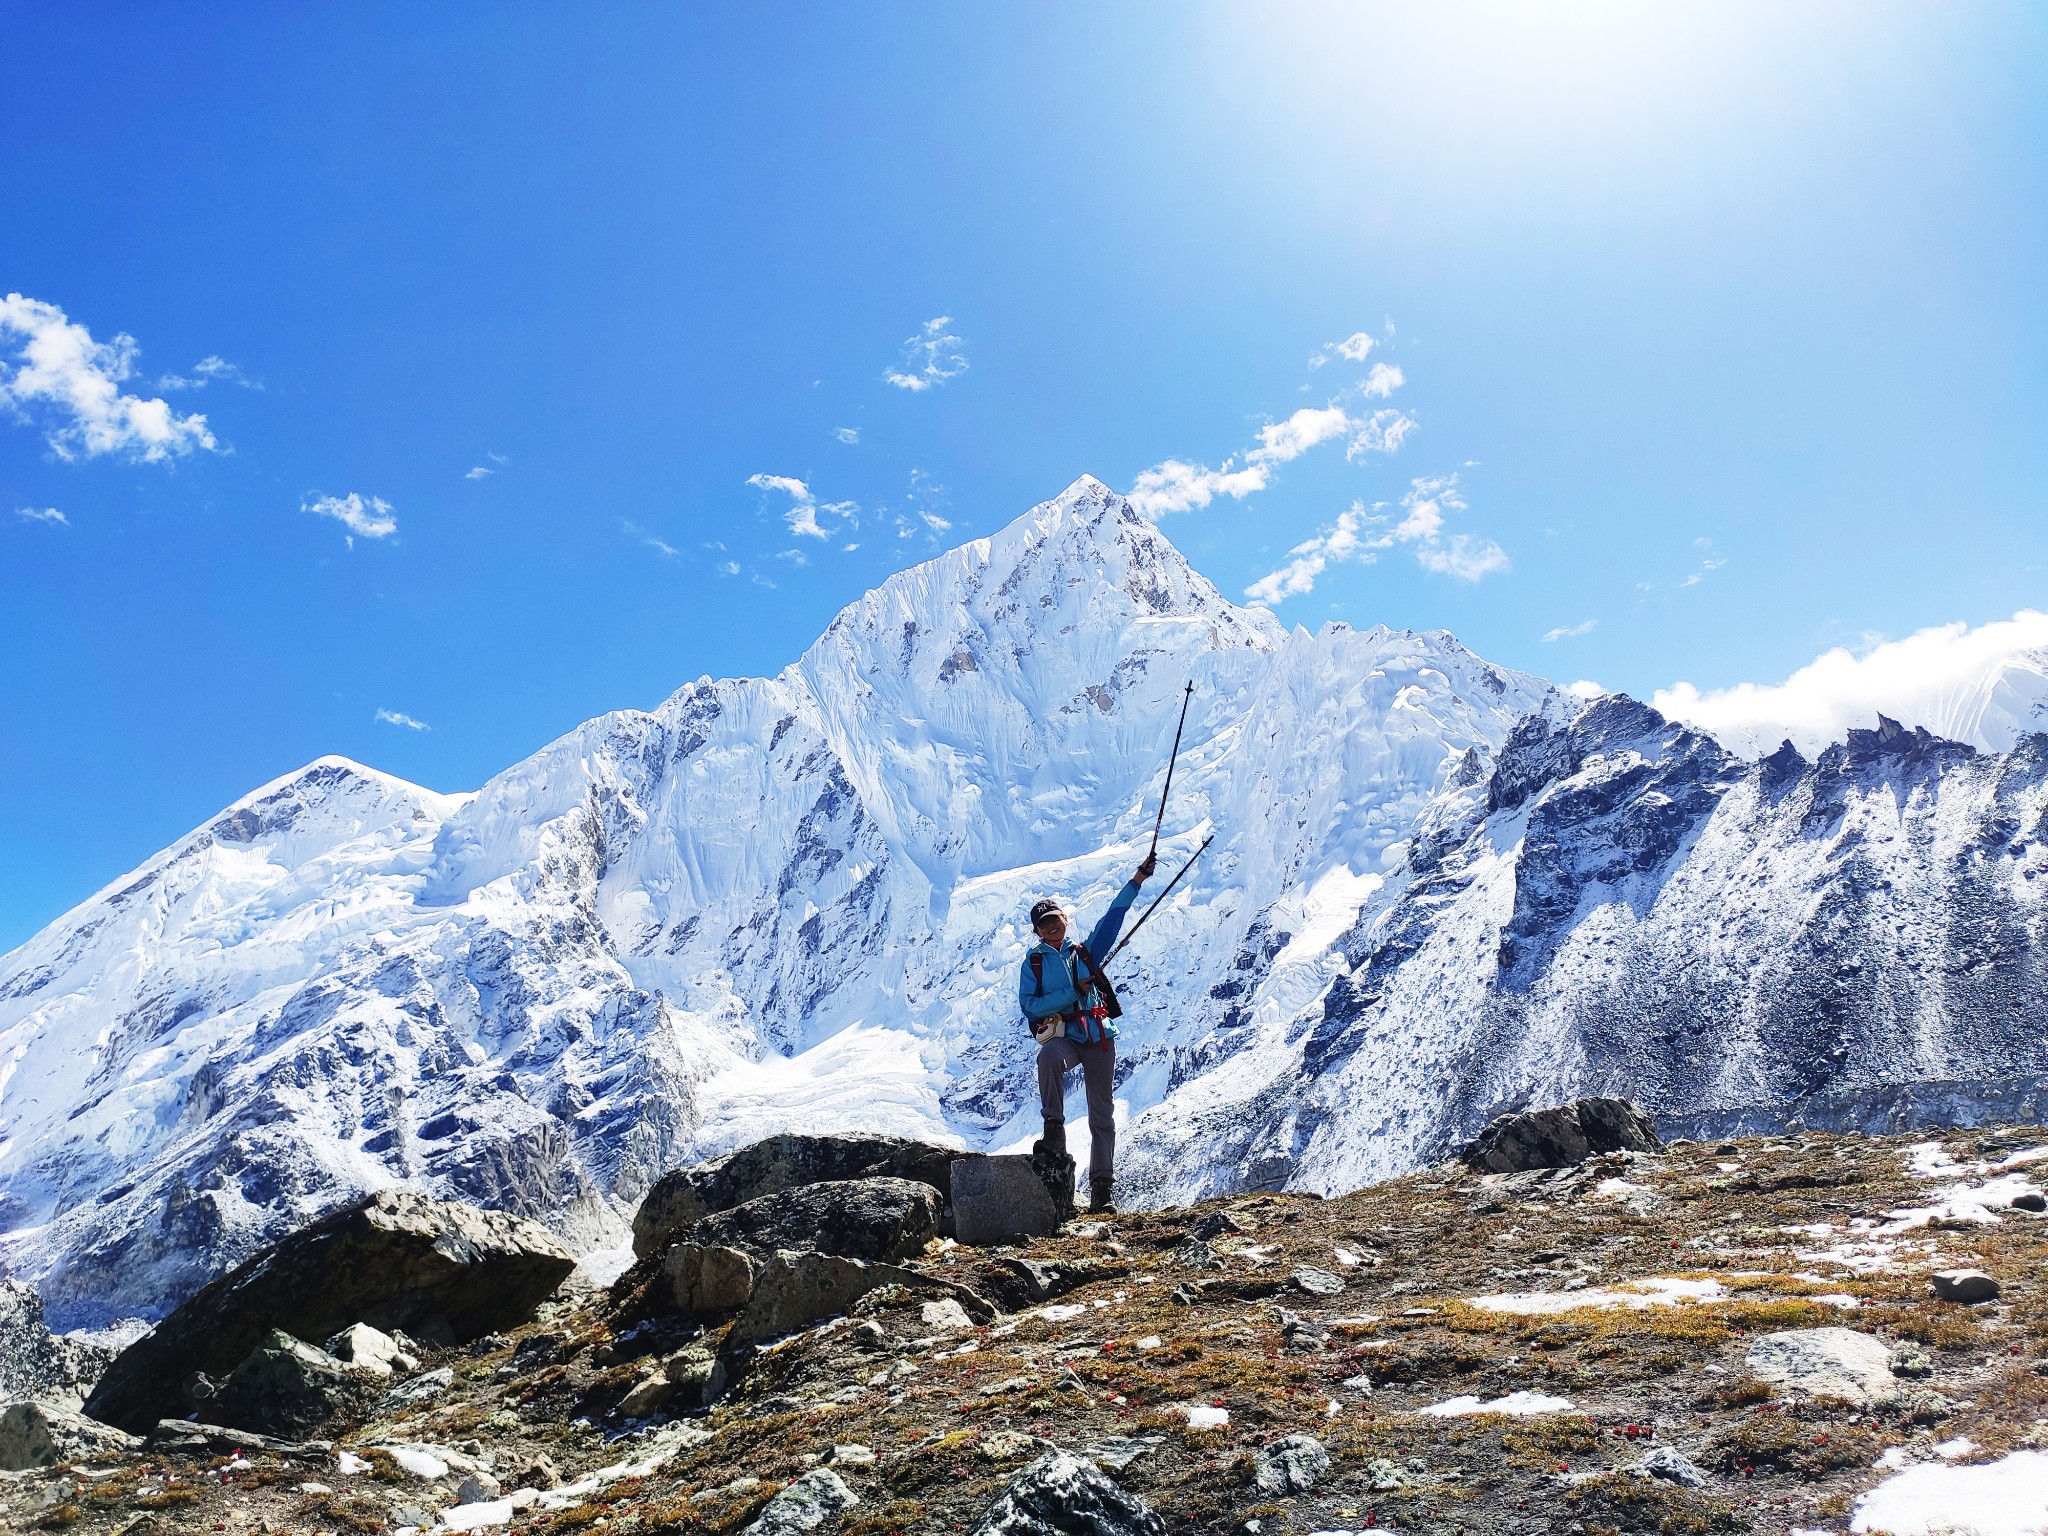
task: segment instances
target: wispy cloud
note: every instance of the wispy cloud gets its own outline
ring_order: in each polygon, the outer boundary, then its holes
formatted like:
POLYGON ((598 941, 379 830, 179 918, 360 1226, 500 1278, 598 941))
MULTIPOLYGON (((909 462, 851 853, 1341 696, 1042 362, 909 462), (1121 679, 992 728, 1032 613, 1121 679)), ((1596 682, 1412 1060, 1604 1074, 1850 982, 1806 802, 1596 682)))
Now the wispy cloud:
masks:
POLYGON ((344 496, 323 495, 302 500, 301 510, 340 521, 350 532, 349 543, 352 548, 355 536, 380 540, 396 532, 397 525, 391 504, 375 496, 366 497, 354 492, 344 496))
POLYGON ((1401 387, 1406 381, 1400 367, 1382 362, 1374 364, 1360 389, 1366 397, 1384 399, 1390 397, 1394 389, 1401 387))
POLYGON ((791 499, 791 505, 782 513, 791 532, 800 536, 824 539, 830 535, 817 521, 818 506, 807 483, 794 477, 758 473, 749 477, 747 484, 766 491, 786 493, 791 499))
POLYGON ((162 398, 146 399, 122 392, 120 385, 132 375, 139 348, 132 337, 119 333, 106 343, 96 342, 84 326, 70 322, 58 306, 9 292, 0 303, 0 405, 26 418, 36 413, 55 420, 45 431, 49 447, 66 462, 116 452, 147 463, 218 447, 203 414, 177 415, 162 398))
POLYGON ((680 558, 679 549, 648 529, 632 521, 620 519, 620 526, 623 532, 640 544, 652 549, 665 558, 680 558))
POLYGON ((243 388, 260 392, 267 388, 262 382, 251 377, 237 366, 217 356, 210 355, 194 365, 190 376, 167 374, 159 378, 157 387, 172 391, 205 389, 210 383, 233 383, 243 388))
POLYGON ((1471 581, 1509 568, 1506 553, 1493 541, 1463 533, 1445 534, 1446 515, 1468 509, 1458 493, 1457 475, 1417 478, 1399 504, 1401 516, 1356 502, 1331 525, 1290 551, 1291 561, 1246 588, 1245 597, 1256 606, 1272 607, 1288 598, 1311 592, 1318 577, 1334 563, 1374 563, 1382 552, 1402 545, 1414 547, 1418 563, 1425 569, 1471 581))
POLYGON ((860 440, 860 429, 856 427, 840 427, 833 430, 832 435, 838 442, 847 445, 857 445, 860 440))
MULTIPOLYGON (((1260 429, 1258 444, 1239 455, 1232 455, 1218 469, 1171 458, 1140 473, 1127 496, 1136 511, 1151 518, 1207 506, 1219 495, 1239 499, 1267 488, 1277 465, 1289 462, 1323 442, 1348 437, 1347 458, 1355 460, 1373 452, 1393 453, 1415 424, 1396 409, 1384 409, 1362 417, 1349 411, 1340 399, 1322 407, 1304 407, 1260 429)), ((1398 370, 1393 370, 1394 384, 1401 382, 1398 370)))
POLYGON ((1312 370, 1319 369, 1334 358, 1354 362, 1363 362, 1377 344, 1369 334, 1361 330, 1340 341, 1324 343, 1319 350, 1308 359, 1308 367, 1312 370))
POLYGON ((921 392, 956 376, 968 368, 963 339, 949 331, 951 317, 939 316, 927 321, 916 334, 905 340, 902 367, 885 370, 884 379, 894 386, 915 392, 921 392))
POLYGON ((1747 683, 1705 691, 1686 681, 1655 692, 1651 701, 1660 712, 1703 728, 1740 753, 1761 754, 1788 738, 1809 754, 1844 738, 1848 729, 1874 727, 1878 713, 1989 750, 2009 750, 2021 735, 2040 728, 2037 711, 2048 698, 2048 613, 2024 609, 2010 618, 1973 627, 1961 622, 1921 630, 1903 639, 1876 643, 1859 652, 1843 647, 1828 650, 1776 685, 1747 683))
POLYGON ((480 465, 471 467, 464 475, 465 480, 476 481, 491 476, 494 472, 492 468, 485 466, 480 465))
POLYGON ((424 722, 404 713, 380 707, 374 715, 377 721, 420 732, 430 731, 431 727, 424 722))
POLYGON ((16 509, 16 516, 26 520, 68 526, 68 519, 62 511, 53 507, 39 509, 26 507, 16 509))
POLYGON ((1540 638, 1543 643, 1553 643, 1561 640, 1581 637, 1592 632, 1597 627, 1598 619, 1589 619, 1575 625, 1554 627, 1543 634, 1540 638))

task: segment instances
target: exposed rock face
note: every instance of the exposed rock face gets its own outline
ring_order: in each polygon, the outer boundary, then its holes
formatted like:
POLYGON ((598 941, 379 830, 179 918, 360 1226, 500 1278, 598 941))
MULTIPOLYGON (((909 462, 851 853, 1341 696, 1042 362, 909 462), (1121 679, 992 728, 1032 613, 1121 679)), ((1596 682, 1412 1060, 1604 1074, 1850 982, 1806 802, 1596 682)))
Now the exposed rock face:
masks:
POLYGON ((107 1347, 52 1335, 44 1324, 41 1299, 33 1288, 20 1281, 0 1281, 0 1400, 35 1398, 76 1406, 102 1374, 116 1352, 107 1347))
POLYGON ((1862 1405, 1888 1402, 1898 1395, 1898 1385, 1892 1373, 1890 1346, 1871 1335, 1843 1327, 1775 1332, 1755 1340, 1745 1356, 1748 1369, 1759 1378, 1809 1396, 1835 1398, 1862 1405))
POLYGON ((903 1138, 882 1135, 789 1133, 769 1137, 735 1152, 662 1175, 644 1197, 633 1221, 633 1249, 640 1258, 657 1252, 705 1218, 758 1199, 813 1184, 874 1177, 910 1179, 930 1185, 944 1200, 950 1191, 951 1150, 903 1138))
POLYGON ((733 1342, 752 1341, 778 1336, 821 1319, 842 1314, 870 1291, 890 1283, 919 1283, 921 1278, 893 1266, 828 1254, 784 1251, 771 1255, 758 1273, 747 1305, 732 1327, 733 1342))
POLYGON ((63 1461, 84 1460, 140 1447, 141 1440, 53 1401, 13 1402, 0 1411, 0 1471, 17 1471, 49 1467, 63 1461))
POLYGON ((275 1328, 299 1338, 327 1338, 358 1322, 468 1340, 525 1320, 574 1268, 574 1259, 548 1232, 532 1223, 407 1191, 385 1191, 337 1211, 286 1238, 200 1290, 112 1363, 85 1405, 93 1417, 136 1432, 187 1409, 182 1389, 195 1371, 225 1377, 275 1328))
POLYGON ((672 1245, 663 1259, 663 1277, 669 1289, 669 1300, 676 1309, 688 1312, 719 1312, 743 1307, 752 1293, 756 1268, 755 1260, 746 1251, 736 1248, 685 1242, 672 1245))
POLYGON ((1661 1152, 1662 1144, 1648 1115, 1625 1099, 1589 1097, 1559 1107, 1499 1116, 1461 1154, 1467 1165, 1481 1172, 1508 1173, 1570 1165, 1597 1153, 1624 1151, 1661 1152))
POLYGON ((410 1371, 417 1368, 419 1361, 399 1340, 366 1324, 358 1323, 328 1339, 324 1346, 325 1352, 339 1362, 371 1375, 388 1377, 396 1371, 410 1371))
POLYGON ((893 1262, 918 1254, 938 1233, 942 1199, 932 1185, 894 1177, 870 1177, 810 1184, 762 1196, 698 1221, 687 1233, 688 1241, 701 1247, 736 1248, 763 1255, 782 1249, 804 1249, 879 1262, 893 1262))
POLYGON ((1088 1461, 1056 1449, 1038 1458, 1006 1488, 974 1531, 974 1536, 1063 1536, 1084 1532, 1091 1536, 1166 1536, 1167 1525, 1149 1506, 1117 1484, 1088 1461))
POLYGON ((208 1406, 216 1423, 283 1438, 302 1438, 358 1393, 344 1365, 329 1354, 274 1328, 216 1390, 208 1406))
POLYGON ((976 1245, 1010 1242, 1022 1237, 1052 1235, 1072 1212, 1072 1159, 1067 1159, 1065 1217, 1055 1195, 1040 1172, 1040 1156, 1004 1155, 955 1158, 952 1167, 954 1235, 961 1243, 976 1245))

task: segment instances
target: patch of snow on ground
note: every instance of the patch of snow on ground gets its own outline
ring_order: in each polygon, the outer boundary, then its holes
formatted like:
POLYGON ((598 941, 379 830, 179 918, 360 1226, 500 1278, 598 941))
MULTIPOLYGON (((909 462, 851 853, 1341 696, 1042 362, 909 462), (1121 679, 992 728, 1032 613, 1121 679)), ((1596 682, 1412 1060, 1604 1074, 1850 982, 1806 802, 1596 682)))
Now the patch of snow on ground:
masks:
POLYGON ((1498 1294, 1473 1298, 1470 1304, 1483 1310, 1528 1315, 1542 1315, 1586 1308, 1638 1310, 1658 1306, 1710 1303, 1727 1299, 1727 1291, 1716 1281, 1653 1276, 1608 1289, 1584 1289, 1575 1291, 1498 1294))
POLYGON ((575 1272, 577 1278, 599 1289, 607 1289, 635 1262, 636 1256, 631 1243, 618 1246, 601 1248, 584 1254, 577 1264, 575 1272))
POLYGON ((1925 1464, 1904 1468, 1856 1500, 1851 1532, 1886 1532, 1893 1536, 1936 1536, 1939 1532, 1961 1536, 2044 1536, 2048 1531, 2048 1452, 2019 1451, 1993 1462, 1968 1466, 1925 1464))
POLYGON ((1226 1409, 1204 1405, 1190 1405, 1185 1409, 1190 1428, 1199 1429, 1222 1427, 1229 1423, 1229 1413, 1226 1409))
POLYGON ((1572 1411, 1575 1405, 1568 1399, 1521 1390, 1493 1400, 1483 1402, 1476 1396, 1460 1396, 1419 1409, 1418 1413, 1425 1416, 1464 1416, 1484 1414, 1531 1415, 1572 1411))

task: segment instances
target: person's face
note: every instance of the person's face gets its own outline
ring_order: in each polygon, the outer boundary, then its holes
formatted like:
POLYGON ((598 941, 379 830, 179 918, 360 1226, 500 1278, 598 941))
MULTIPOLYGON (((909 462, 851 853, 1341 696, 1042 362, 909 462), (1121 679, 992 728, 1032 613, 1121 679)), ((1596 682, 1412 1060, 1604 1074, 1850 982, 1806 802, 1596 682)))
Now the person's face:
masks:
POLYGON ((1049 945, 1057 947, 1062 943, 1067 929, 1067 922, 1063 914, 1051 913, 1040 920, 1035 926, 1035 930, 1041 939, 1049 945))

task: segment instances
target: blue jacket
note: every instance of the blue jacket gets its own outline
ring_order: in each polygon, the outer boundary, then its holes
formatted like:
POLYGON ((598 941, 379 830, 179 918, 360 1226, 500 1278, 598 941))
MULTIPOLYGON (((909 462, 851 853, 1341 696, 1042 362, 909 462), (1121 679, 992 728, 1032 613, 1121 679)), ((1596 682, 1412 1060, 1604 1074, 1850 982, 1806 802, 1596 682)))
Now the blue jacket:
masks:
MULTIPOLYGON (((1026 1017, 1034 1021, 1077 1010, 1082 1002, 1076 979, 1091 969, 1079 954, 1080 947, 1069 937, 1058 950, 1040 940, 1030 947, 1020 966, 1019 1003, 1026 1017), (1042 988, 1032 966, 1032 956, 1041 956, 1042 988)), ((1086 941, 1086 952, 1098 961, 1114 946, 1128 911, 1140 890, 1135 879, 1126 882, 1086 941)), ((1067 1023, 1066 1037, 1086 1045, 1117 1036, 1116 1023, 1106 1018, 1085 1016, 1067 1023)))

